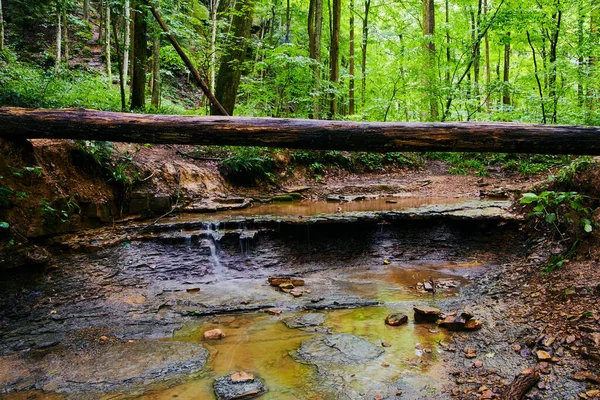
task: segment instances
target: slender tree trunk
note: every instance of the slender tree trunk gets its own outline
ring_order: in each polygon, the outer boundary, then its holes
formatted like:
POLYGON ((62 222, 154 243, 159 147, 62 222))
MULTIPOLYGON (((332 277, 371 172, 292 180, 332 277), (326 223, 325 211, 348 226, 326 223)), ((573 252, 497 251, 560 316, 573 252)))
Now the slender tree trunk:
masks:
POLYGON ((349 35, 349 78, 349 114, 354 116, 355 112, 355 80, 354 76, 355 72, 355 43, 354 30, 355 26, 354 13, 354 0, 350 0, 350 4, 349 35))
MULTIPOLYGON (((600 7, 594 7, 590 13, 590 28, 591 42, 596 44, 600 40, 600 36, 598 33, 598 23, 600 20, 600 7)), ((591 84, 588 84, 587 95, 586 93, 588 108, 591 111, 596 110, 598 102, 595 99, 595 94, 591 84)), ((591 78, 595 72, 596 69, 597 57, 593 51, 588 58, 588 77, 591 78)))
POLYGON ((446 72, 445 77, 446 83, 449 87, 451 84, 451 77, 450 73, 451 57, 451 50, 450 45, 451 41, 449 28, 450 24, 449 13, 449 1, 445 0, 445 12, 446 34, 446 72))
POLYGON ((108 0, 106 0, 105 24, 105 45, 106 67, 106 71, 109 82, 110 82, 112 78, 111 63, 111 33, 110 35, 111 29, 110 30, 111 22, 111 9, 110 4, 108 0))
POLYGON ((121 70, 122 68, 122 80, 124 85, 127 85, 128 76, 129 68, 129 61, 131 29, 131 24, 132 22, 130 18, 131 11, 130 8, 130 0, 125 0, 124 5, 124 27, 123 50, 123 60, 121 70))
POLYGON ((473 45, 473 49, 472 51, 474 55, 473 68, 474 97, 478 100, 480 93, 479 89, 480 67, 480 63, 481 59, 480 52, 480 44, 477 40, 479 37, 479 32, 481 19, 482 5, 482 0, 478 0, 478 7, 476 17, 473 18, 473 22, 474 28, 473 32, 474 36, 473 45))
POLYGON ((436 69, 435 44, 432 37, 435 32, 435 11, 434 0, 423 0, 423 35, 427 38, 424 49, 425 53, 425 64, 423 68, 425 72, 424 81, 426 93, 425 94, 425 99, 428 110, 428 120, 436 120, 438 117, 438 112, 437 101, 435 97, 434 91, 436 76, 436 69))
POLYGON ((62 56, 62 23, 61 12, 57 7, 56 14, 57 19, 56 36, 56 43, 57 51, 55 63, 55 69, 58 73, 62 56))
POLYGON ((210 56, 209 75, 209 86, 210 90, 214 92, 215 83, 216 67, 216 46, 217 24, 217 13, 219 6, 219 0, 211 0, 210 20, 211 24, 210 56))
POLYGON ((546 124, 547 122, 544 97, 542 85, 539 76, 539 70, 537 62, 536 52, 531 40, 530 34, 528 30, 526 33, 529 45, 532 51, 533 60, 534 64, 534 73, 537 83, 540 100, 542 115, 542 123, 546 124))
POLYGON ((290 10, 290 0, 287 0, 286 7, 286 30, 285 39, 286 43, 289 43, 290 39, 290 27, 291 23, 290 10))
POLYGON ((99 4, 98 6, 100 11, 99 14, 99 29, 98 40, 98 44, 101 44, 104 36, 103 37, 104 27, 104 16, 103 9, 104 9, 103 5, 105 0, 99 0, 99 4))
POLYGON ((582 5, 582 3, 578 3, 577 31, 577 51, 578 55, 577 78, 577 103, 579 107, 582 107, 584 103, 584 76, 585 60, 583 47, 584 39, 584 34, 583 30, 585 17, 582 5))
POLYGON ((62 37, 63 35, 64 49, 64 57, 65 65, 68 70, 69 66, 69 62, 70 58, 69 49, 69 36, 68 31, 67 14, 65 11, 63 14, 62 12, 63 28, 63 32, 62 37))
POLYGON ((562 15, 560 0, 556 0, 556 10, 552 17, 555 25, 550 38, 550 52, 549 56, 550 70, 550 76, 548 77, 549 95, 552 100, 553 107, 552 112, 551 123, 557 123, 557 117, 558 96, 557 91, 557 49, 560 30, 561 27, 562 15))
MULTIPOLYGON (((124 73, 126 69, 123 65, 123 61, 121 55, 121 48, 119 42, 119 33, 117 27, 117 23, 113 15, 112 22, 112 28, 115 45, 116 54, 119 77, 119 83, 121 102, 121 111, 126 112, 126 101, 125 88, 124 73)), ((127 18, 125 18, 125 22, 127 25, 127 18)))
POLYGON ((152 80, 151 103, 157 110, 160 105, 161 80, 160 71, 160 36, 158 32, 156 32, 153 39, 153 50, 152 54, 153 58, 152 69, 152 80))
POLYGON ((137 109, 141 110, 145 110, 146 71, 147 55, 147 37, 146 10, 143 4, 140 0, 136 0, 134 4, 135 13, 134 20, 133 45, 133 71, 131 79, 131 110, 137 109))
POLYGON ((4 27, 4 22, 2 6, 2 1, 0 0, 0 51, 4 50, 4 38, 5 34, 4 27))
MULTIPOLYGON (((241 78, 242 70, 245 60, 247 47, 251 29, 253 12, 255 0, 236 0, 235 13, 232 23, 231 29, 233 33, 228 43, 226 52, 221 59, 221 64, 216 81, 215 97, 229 115, 232 115, 235 105, 239 83, 241 78)), ((212 106, 211 113, 215 114, 219 112, 212 106)))
POLYGON ((368 37, 369 29, 368 20, 370 8, 371 0, 364 0, 364 16, 362 30, 362 45, 361 54, 362 58, 361 63, 362 89, 361 87, 361 101, 363 109, 365 109, 366 97, 367 73, 367 57, 368 37))
POLYGON ((503 81, 503 90, 502 103, 505 105, 511 105, 511 99, 509 86, 510 70, 511 42, 510 44, 511 38, 511 33, 508 31, 506 41, 504 45, 504 58, 503 81))
MULTIPOLYGON (((308 25, 309 45, 309 57, 315 61, 311 68, 313 75, 313 92, 316 93, 319 91, 321 75, 320 61, 321 57, 321 38, 322 32, 323 0, 310 0, 309 9, 308 25)), ((321 110, 319 98, 317 94, 313 99, 313 111, 311 118, 319 119, 321 110)))
MULTIPOLYGON (((488 94, 485 101, 487 111, 489 112, 491 108, 491 96, 489 95, 490 91, 491 80, 490 61, 490 54, 489 37, 487 32, 484 39, 485 51, 485 67, 486 83, 488 94)), ((485 17, 487 14, 487 9, 488 7, 487 0, 484 0, 483 12, 485 17)))
POLYGON ((84 0, 83 6, 83 10, 84 20, 86 23, 89 21, 90 5, 90 0, 84 0))
POLYGON ((335 93, 339 79, 339 48, 340 36, 341 14, 341 0, 333 0, 332 18, 332 31, 330 53, 330 80, 333 86, 332 93, 330 97, 330 107, 329 118, 333 119, 338 112, 337 101, 335 93))

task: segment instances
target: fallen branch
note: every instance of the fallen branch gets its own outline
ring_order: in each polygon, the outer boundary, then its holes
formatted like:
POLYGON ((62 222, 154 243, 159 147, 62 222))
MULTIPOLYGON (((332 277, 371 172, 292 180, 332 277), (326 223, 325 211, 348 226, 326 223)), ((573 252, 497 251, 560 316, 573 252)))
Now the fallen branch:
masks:
POLYGON ((539 373, 532 369, 526 369, 519 374, 507 387, 504 391, 501 396, 501 400, 521 400, 530 389, 539 381, 540 377, 539 373))

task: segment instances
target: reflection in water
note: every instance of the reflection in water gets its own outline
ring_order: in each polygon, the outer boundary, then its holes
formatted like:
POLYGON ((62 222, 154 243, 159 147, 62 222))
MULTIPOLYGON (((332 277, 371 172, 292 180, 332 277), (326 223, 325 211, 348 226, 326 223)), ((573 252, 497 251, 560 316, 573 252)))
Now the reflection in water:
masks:
MULTIPOLYGON (((392 197, 384 198, 349 202, 303 201, 282 202, 262 204, 258 203, 250 207, 242 209, 218 212, 204 215, 202 217, 212 221, 219 220, 223 220, 231 217, 240 216, 274 215, 275 216, 313 216, 323 214, 334 214, 339 213, 338 208, 342 209, 340 213, 351 212, 385 211, 401 210, 429 205, 450 204, 455 204, 463 202, 469 199, 461 198, 435 197, 392 197)), ((194 219, 198 219, 197 215, 187 215, 187 218, 194 219)), ((184 214, 180 218, 187 219, 184 214)))

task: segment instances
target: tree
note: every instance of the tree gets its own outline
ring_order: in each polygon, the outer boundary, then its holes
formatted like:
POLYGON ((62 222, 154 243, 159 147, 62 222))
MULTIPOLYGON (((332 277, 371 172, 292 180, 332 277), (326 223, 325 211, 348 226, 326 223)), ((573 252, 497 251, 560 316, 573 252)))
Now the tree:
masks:
MULTIPOLYGON (((225 52, 222 58, 216 82, 215 96, 229 115, 233 115, 238 89, 244 64, 246 57, 246 53, 251 29, 253 12, 255 0, 237 0, 235 6, 231 27, 232 33, 228 41, 225 52)), ((213 106, 210 113, 218 114, 218 112, 213 106)))
POLYGON ((337 101, 335 93, 339 79, 339 55, 340 35, 341 13, 341 0, 333 0, 332 15, 331 13, 332 23, 332 31, 330 49, 330 81, 333 86, 333 90, 331 90, 330 99, 330 105, 329 118, 332 119, 337 113, 337 101))
POLYGON ((157 109, 159 108, 160 98, 161 85, 160 64, 160 35, 158 31, 153 35, 152 58, 152 66, 151 103, 154 108, 157 109))
MULTIPOLYGON (((321 58, 321 46, 323 11, 323 0, 310 0, 309 6, 308 21, 309 53, 309 57, 315 61, 311 66, 314 81, 312 91, 316 93, 320 84, 320 80, 321 68, 320 64, 321 58)), ((320 105, 317 97, 313 102, 314 118, 318 118, 320 113, 320 105)))
POLYGON ((123 50, 123 60, 121 68, 123 85, 127 84, 129 68, 129 58, 131 37, 131 17, 130 0, 125 0, 123 10, 124 27, 123 50))
POLYGON ((362 55, 361 70, 362 81, 361 100, 363 109, 365 108, 366 98, 367 69, 366 67, 367 63, 367 49, 368 45, 369 25, 369 13, 371 4, 371 0, 364 0, 364 15, 362 29, 362 42, 361 57, 362 55))
POLYGON ((350 37, 349 42, 349 107, 349 114, 354 116, 355 112, 355 82, 354 78, 355 70, 355 60, 354 37, 354 0, 350 0, 350 9, 349 32, 350 37))
POLYGON ((0 0, 0 51, 4 50, 4 37, 5 33, 4 28, 4 22, 2 6, 2 0, 0 0))
POLYGON ((142 0, 135 0, 134 5, 134 21, 133 44, 133 55, 132 59, 133 63, 131 82, 131 101, 130 110, 145 110, 145 104, 146 77, 147 61, 147 29, 146 16, 147 12, 142 0))
POLYGON ((438 111, 437 100, 435 96, 436 74, 436 51, 433 36, 435 32, 435 11, 434 0, 423 0, 423 35, 425 39, 424 48, 425 55, 423 68, 424 74, 425 100, 428 115, 427 119, 432 121, 438 119, 438 111))

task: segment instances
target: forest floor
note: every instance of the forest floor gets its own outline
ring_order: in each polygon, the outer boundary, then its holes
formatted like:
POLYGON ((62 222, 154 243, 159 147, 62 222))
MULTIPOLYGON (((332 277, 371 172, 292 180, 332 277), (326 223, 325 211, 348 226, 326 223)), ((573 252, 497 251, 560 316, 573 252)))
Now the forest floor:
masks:
MULTIPOLYGON (((544 268, 562 245, 552 232, 537 225, 523 223, 521 229, 528 237, 528 256, 516 262, 509 262, 486 272, 464 289, 457 303, 461 309, 473 311, 484 323, 484 329, 474 333, 456 333, 452 335, 453 344, 444 350, 443 374, 450 379, 439 394, 445 398, 478 399, 498 398, 517 373, 532 367, 542 377, 525 398, 536 399, 591 399, 600 397, 600 241, 596 232, 585 239, 578 252, 553 272, 545 273, 544 268)), ((475 199, 491 197, 510 198, 546 181, 547 175, 526 177, 498 170, 484 177, 447 174, 448 166, 440 161, 427 162, 422 169, 398 169, 377 173, 351 173, 340 169, 327 171, 317 183, 303 168, 287 172, 286 179, 274 185, 255 187, 232 186, 220 175, 215 160, 194 160, 181 154, 189 151, 186 147, 154 146, 133 149, 130 145, 119 145, 122 151, 129 151, 142 179, 140 185, 131 191, 131 195, 151 194, 178 195, 175 205, 182 206, 197 203, 210 207, 237 198, 265 199, 297 192, 307 201, 340 198, 340 203, 355 196, 382 196, 387 199, 415 197, 445 197, 475 199)), ((1 184, 30 193, 28 198, 16 200, 9 216, 22 220, 16 227, 33 238, 50 233, 63 233, 90 226, 69 222, 69 230, 49 231, 46 222, 27 214, 35 211, 40 198, 45 198, 54 205, 72 197, 75 192, 81 207, 94 208, 90 214, 100 218, 102 205, 114 209, 115 192, 89 165, 90 160, 80 160, 74 143, 38 140, 30 148, 1 143, 7 161, 0 172, 5 178, 1 184), (42 168, 39 176, 11 174, 33 164, 42 168)), ((579 179, 581 192, 597 198, 596 193, 589 190, 600 177, 597 166, 593 166, 579 179)), ((597 223, 598 213, 590 217, 597 223)), ((517 212, 525 212, 515 205, 517 212)), ((112 219, 103 217, 105 223, 112 219)))

